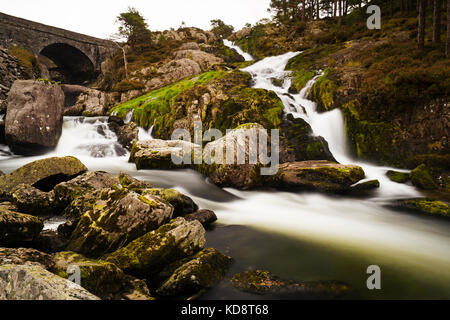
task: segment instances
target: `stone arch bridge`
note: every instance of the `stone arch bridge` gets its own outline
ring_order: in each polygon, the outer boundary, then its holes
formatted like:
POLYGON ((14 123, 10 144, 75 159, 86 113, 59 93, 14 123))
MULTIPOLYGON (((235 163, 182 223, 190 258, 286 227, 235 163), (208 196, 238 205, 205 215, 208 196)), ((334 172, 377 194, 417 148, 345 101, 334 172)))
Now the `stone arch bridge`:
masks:
POLYGON ((24 47, 38 57, 45 57, 43 60, 49 59, 51 61, 50 74, 54 71, 61 75, 65 82, 81 84, 95 79, 101 71, 101 64, 118 49, 114 42, 93 37, 34 22, 5 14, 0 13, 0 45, 7 47, 11 45, 18 45, 24 47))

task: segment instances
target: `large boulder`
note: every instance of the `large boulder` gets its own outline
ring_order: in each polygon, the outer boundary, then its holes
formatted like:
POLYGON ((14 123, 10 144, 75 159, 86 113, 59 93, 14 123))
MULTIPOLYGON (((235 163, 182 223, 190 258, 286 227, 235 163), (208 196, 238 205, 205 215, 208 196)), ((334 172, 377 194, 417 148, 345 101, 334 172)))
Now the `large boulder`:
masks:
POLYGON ((30 264, 34 264, 48 270, 54 266, 55 262, 52 256, 34 249, 24 248, 0 248, 0 265, 12 264, 21 265, 30 264))
POLYGON ((214 64, 218 64, 223 62, 223 60, 215 56, 215 55, 198 50, 181 50, 174 53, 173 58, 174 60, 183 59, 189 59, 195 61, 201 68, 204 72, 209 70, 214 64))
POLYGON ((449 218, 450 216, 450 206, 444 202, 440 201, 430 198, 413 198, 411 199, 401 199, 397 200, 392 204, 388 206, 392 207, 392 208, 415 213, 424 214, 430 216, 435 216, 449 218))
POLYGON ((139 129, 136 123, 130 122, 125 124, 122 119, 115 117, 109 117, 108 122, 109 127, 112 131, 116 133, 118 141, 123 147, 130 150, 134 142, 139 140, 139 129))
POLYGON ((25 80, 19 80, 14 82, 8 97, 8 102, 5 132, 6 141, 11 150, 16 154, 31 155, 43 153, 55 147, 56 147, 62 132, 64 105, 64 93, 59 85, 39 81, 25 80))
POLYGON ((72 233, 69 245, 67 247, 68 250, 80 253, 88 257, 98 257, 107 253, 111 253, 152 230, 154 230, 166 223, 172 218, 173 208, 159 198, 151 195, 142 195, 124 188, 119 189, 104 189, 101 193, 100 197, 93 203, 93 209, 83 214, 76 228, 72 233))
POLYGON ((361 167, 354 165, 343 165, 322 160, 310 161, 296 162, 281 164, 277 174, 268 178, 268 183, 272 186, 280 188, 291 188, 293 187, 324 192, 342 192, 349 191, 352 185, 365 178, 365 173, 361 167))
POLYGON ((0 300, 99 300, 99 298, 93 295, 78 285, 60 277, 55 275, 48 271, 36 265, 17 265, 12 264, 0 266, 0 300))
POLYGON ((43 191, 51 191, 55 185, 64 181, 67 181, 87 171, 87 168, 77 159, 73 157, 67 157, 59 158, 55 157, 34 161, 6 175, 0 177, 0 197, 2 198, 11 199, 10 194, 19 184, 27 184, 43 191))
POLYGON ((150 232, 128 244, 128 245, 111 254, 106 260, 115 264, 126 273, 138 277, 146 278, 148 280, 155 276, 167 266, 181 259, 191 256, 201 250, 204 246, 206 242, 205 235, 205 230, 198 221, 187 222, 184 218, 178 217, 170 223, 150 232))
POLYGON ((176 296, 196 293, 201 290, 211 288, 223 279, 232 261, 230 257, 224 255, 216 249, 212 248, 207 248, 190 258, 179 261, 165 269, 161 274, 168 277, 156 291, 160 296, 176 296))
POLYGON ((44 226, 42 221, 38 218, 33 216, 11 211, 8 206, 0 205, 0 245, 14 245, 28 243, 34 240, 40 233, 44 226))
POLYGON ((53 192, 44 192, 32 186, 24 184, 20 184, 11 194, 13 203, 21 212, 30 214, 35 215, 50 215, 58 212, 57 208, 54 205, 54 197, 53 192))
POLYGON ((112 299, 116 300, 121 299, 146 300, 151 299, 150 293, 144 281, 136 279, 123 273, 117 266, 112 263, 100 260, 94 260, 86 258, 79 254, 72 252, 60 252, 55 254, 54 259, 55 263, 51 270, 52 272, 61 277, 67 279, 69 276, 67 272, 69 266, 77 266, 80 270, 80 284, 82 287, 103 299, 112 299))
POLYGON ((422 164, 410 172, 410 178, 413 185, 421 189, 426 190, 431 190, 438 189, 438 186, 434 180, 428 168, 425 164, 422 164))
MULTIPOLYGON (((191 59, 183 58, 184 59, 172 60, 162 66, 157 70, 158 74, 161 74, 161 77, 158 77, 157 80, 159 82, 159 87, 166 85, 170 83, 173 83, 190 76, 195 76, 201 73, 202 70, 199 64, 191 59)), ((146 85, 152 87, 156 87, 158 86, 151 82, 146 85)))
POLYGON ((143 190, 143 194, 147 194, 156 196, 160 198, 168 203, 174 208, 173 217, 183 216, 194 212, 198 209, 198 205, 189 197, 183 194, 178 191, 173 189, 152 188, 143 190))

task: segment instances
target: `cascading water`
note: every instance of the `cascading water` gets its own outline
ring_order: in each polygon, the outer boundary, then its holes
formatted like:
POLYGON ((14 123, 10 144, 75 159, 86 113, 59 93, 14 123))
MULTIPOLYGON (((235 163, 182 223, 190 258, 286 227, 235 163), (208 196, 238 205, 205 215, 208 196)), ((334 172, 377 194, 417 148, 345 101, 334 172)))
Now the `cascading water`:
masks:
MULTIPOLYGON (((384 177, 385 168, 362 164, 368 177, 380 179, 381 188, 376 197, 369 199, 358 199, 328 196, 312 193, 293 193, 273 191, 250 191, 243 192, 229 189, 223 190, 207 182, 203 176, 191 170, 166 171, 154 170, 136 170, 135 165, 128 163, 129 152, 118 146, 116 135, 108 129, 106 117, 97 118, 65 117, 62 137, 55 151, 39 157, 20 157, 0 154, 0 170, 9 172, 27 163, 45 157, 70 155, 78 157, 90 170, 101 170, 116 174, 121 171, 143 180, 148 180, 156 187, 174 188, 192 197, 200 207, 214 210, 220 220, 216 228, 207 232, 207 246, 217 248, 236 259, 229 274, 243 271, 248 268, 268 269, 281 277, 296 280, 339 280, 347 282, 358 290, 352 298, 450 298, 450 227, 447 223, 413 215, 398 213, 383 206, 382 202, 395 197, 409 197, 419 195, 413 188, 388 181, 384 177), (373 264, 380 265, 382 272, 382 291, 377 292, 366 290, 366 267, 373 264)), ((266 58, 244 70, 252 74, 256 87, 275 91, 284 103, 286 111, 304 119, 311 125, 315 134, 323 136, 328 142, 332 153, 339 162, 350 164, 361 164, 347 155, 342 114, 337 110, 322 114, 315 112, 315 104, 305 98, 314 81, 309 82, 298 95, 289 95, 290 73, 285 71, 286 63, 298 53, 288 53, 282 56, 266 58), (273 78, 284 80, 281 88, 273 85, 273 78)), ((203 297, 216 299, 261 298, 256 296, 241 295, 227 287, 225 282, 209 292, 203 297)), ((140 130, 140 139, 151 139, 151 131, 140 130)), ((46 229, 54 229, 61 221, 50 220, 46 225, 46 229)), ((7 146, 0 146, 1 150, 7 151, 7 146)), ((126 121, 130 121, 133 114, 129 114, 126 121)))
POLYGON ((252 61, 254 60, 252 56, 249 54, 245 52, 238 46, 237 46, 232 42, 228 40, 224 39, 223 41, 225 45, 232 49, 236 50, 238 54, 240 54, 243 58, 244 56, 245 61, 252 61))

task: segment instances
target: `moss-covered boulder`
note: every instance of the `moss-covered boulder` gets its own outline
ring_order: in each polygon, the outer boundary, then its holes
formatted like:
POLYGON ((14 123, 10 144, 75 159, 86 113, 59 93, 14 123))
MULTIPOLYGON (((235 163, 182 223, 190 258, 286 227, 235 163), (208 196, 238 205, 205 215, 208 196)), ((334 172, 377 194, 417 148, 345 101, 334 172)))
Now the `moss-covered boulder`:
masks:
POLYGON ((142 195, 124 188, 119 189, 104 189, 101 193, 100 198, 96 200, 93 209, 83 214, 76 228, 71 235, 70 242, 67 248, 68 250, 80 253, 88 257, 98 257, 104 254, 112 252, 126 245, 130 242, 168 222, 172 218, 173 208, 169 205, 157 197, 149 195, 142 195))
POLYGON ((83 288, 44 269, 36 265, 17 265, 12 264, 0 266, 0 300, 98 300, 100 299, 83 288))
POLYGON ((95 172, 87 172, 74 178, 69 181, 61 183, 55 186, 53 190, 57 206, 64 208, 68 206, 72 202, 79 197, 85 195, 90 192, 96 190, 100 190, 106 188, 110 188, 115 185, 119 183, 119 178, 108 173, 100 171, 95 172))
POLYGON ((181 164, 184 155, 192 152, 191 156, 187 159, 191 159, 193 154, 192 150, 194 145, 188 142, 180 141, 167 141, 154 139, 156 140, 139 141, 134 144, 131 151, 129 162, 134 162, 138 170, 145 169, 179 169, 191 167, 191 164, 181 164), (173 159, 177 159, 174 163, 173 159))
POLYGON ((135 192, 139 193, 143 190, 152 188, 152 186, 150 182, 146 181, 142 181, 134 178, 129 175, 122 172, 121 172, 118 177, 120 183, 123 187, 135 192))
POLYGON ((174 208, 173 217, 183 216, 194 212, 198 210, 198 205, 189 197, 183 194, 178 191, 173 189, 152 188, 150 189, 146 189, 142 190, 142 194, 146 194, 156 196, 169 204, 174 208))
POLYGON ((334 299, 343 297, 351 291, 350 285, 336 281, 322 281, 300 282, 296 282, 288 280, 284 280, 274 275, 267 271, 255 270, 257 271, 247 271, 233 276, 231 280, 232 286, 239 290, 260 295, 269 294, 274 295, 278 294, 284 297, 294 296, 294 297, 310 299, 334 299))
POLYGON ((115 264, 126 273, 141 278, 152 279, 167 266, 179 260, 193 255, 202 249, 206 243, 204 227, 197 221, 188 222, 184 219, 179 217, 167 224, 162 226, 156 230, 152 231, 133 241, 126 246, 109 255, 106 260, 115 264))
POLYGON ((323 161, 305 161, 303 162, 296 162, 281 164, 278 172, 275 176, 267 177, 268 183, 272 186, 280 188, 289 188, 293 187, 324 192, 342 192, 349 191, 352 185, 365 178, 365 173, 361 167, 353 165, 345 165, 323 161))
POLYGON ((37 217, 12 211, 7 207, 0 205, 0 245, 13 245, 29 243, 37 237, 43 228, 43 222, 37 217))
POLYGON ((205 227, 217 221, 217 217, 215 213, 211 210, 203 209, 190 214, 184 216, 184 218, 188 221, 192 221, 196 220, 198 221, 205 227))
POLYGON ((371 180, 362 182, 352 186, 351 189, 351 191, 357 192, 361 192, 374 190, 379 188, 380 187, 380 183, 379 181, 375 179, 376 180, 371 180))
POLYGON ((23 184, 19 184, 12 193, 12 200, 14 204, 20 211, 24 213, 28 213, 34 215, 48 215, 52 214, 57 213, 57 209, 54 205, 54 197, 53 192, 44 192, 40 190, 29 185, 23 184))
POLYGON ((123 273, 117 266, 112 263, 100 260, 94 260, 86 258, 79 254, 72 252, 60 252, 54 255, 55 264, 51 269, 52 273, 66 279, 70 276, 67 272, 69 266, 77 266, 80 270, 80 285, 87 290, 103 299, 114 300, 122 299, 145 300, 152 299, 149 291, 144 281, 136 279, 123 273))
POLYGON ((438 188, 438 186, 434 180, 430 172, 425 164, 423 164, 411 171, 410 176, 412 184, 417 187, 424 190, 433 190, 438 188))
POLYGON ((408 173, 391 170, 388 170, 386 174, 389 179, 394 182, 401 183, 406 183, 410 178, 410 174, 408 173))
POLYGON ((10 192, 20 184, 27 184, 43 191, 51 191, 55 185, 64 181, 67 181, 87 171, 87 168, 77 159, 73 157, 67 157, 59 158, 55 157, 34 161, 6 175, 0 177, 0 197, 10 199, 10 192))
POLYGON ((13 264, 21 265, 30 264, 35 264, 43 268, 48 270, 54 266, 55 262, 52 256, 34 249, 26 248, 0 248, 0 265, 13 264))
POLYGON ((429 198, 415 198, 411 199, 404 199, 398 200, 394 203, 393 207, 399 209, 428 215, 433 216, 450 217, 450 206, 444 202, 429 198))
POLYGON ((216 249, 210 248, 206 248, 192 257, 179 261, 172 265, 167 267, 161 272, 160 276, 169 276, 156 291, 160 296, 178 296, 182 295, 193 294, 201 290, 210 288, 223 279, 231 263, 232 259, 224 255, 216 249))

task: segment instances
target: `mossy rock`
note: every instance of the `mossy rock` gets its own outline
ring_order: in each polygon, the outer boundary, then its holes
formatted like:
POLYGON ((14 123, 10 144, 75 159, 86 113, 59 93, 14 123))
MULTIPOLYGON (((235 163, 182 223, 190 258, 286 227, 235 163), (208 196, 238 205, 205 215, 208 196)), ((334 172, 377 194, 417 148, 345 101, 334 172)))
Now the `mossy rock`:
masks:
POLYGON ((150 281, 153 278, 167 266, 174 262, 190 256, 196 253, 202 249, 206 243, 205 236, 205 231, 201 224, 197 221, 188 222, 184 219, 179 217, 167 224, 162 226, 156 230, 152 231, 133 241, 126 246, 109 255, 105 260, 115 264, 128 274, 141 278, 145 278, 150 281))
POLYGON ((20 265, 29 264, 34 264, 38 265, 47 270, 53 267, 55 263, 53 256, 39 251, 34 249, 26 248, 0 248, 0 265, 11 264, 16 264, 20 265))
POLYGON ((178 296, 197 293, 202 290, 211 288, 223 279, 231 263, 232 259, 224 255, 216 249, 212 248, 206 248, 192 257, 185 259, 165 268, 159 276, 166 276, 166 280, 162 284, 156 291, 160 296, 178 296))
POLYGON ((54 202, 54 196, 53 192, 43 192, 29 185, 23 184, 19 184, 14 190, 11 194, 14 205, 18 208, 20 212, 39 216, 40 215, 49 215, 59 213, 59 209, 55 207, 54 202))
POLYGON ((336 281, 325 281, 297 282, 282 279, 272 274, 268 271, 257 270, 255 271, 247 271, 233 276, 231 280, 232 286, 242 291, 262 295, 268 294, 275 295, 282 295, 286 297, 292 296, 306 298, 332 299, 341 298, 351 291, 350 285, 336 281))
POLYGON ((78 267, 80 271, 80 285, 87 290, 103 299, 113 300, 122 299, 127 299, 127 297, 133 297, 133 299, 146 300, 153 299, 144 281, 136 279, 126 275, 114 264, 106 261, 89 259, 79 254, 72 252, 59 252, 54 255, 55 264, 50 270, 55 274, 66 279, 69 277, 68 270, 69 266, 78 267), (136 281, 141 282, 137 285, 136 281), (130 288, 135 286, 134 290, 130 288))
POLYGON ((450 206, 444 202, 429 198, 415 198, 413 199, 408 199, 398 200, 395 205, 395 208, 405 209, 405 210, 419 213, 434 216, 439 216, 449 218, 450 216, 450 206))
POLYGON ((69 157, 58 158, 56 157, 39 160, 29 163, 22 167, 6 175, 0 177, 0 197, 10 199, 10 192, 20 184, 27 184, 43 191, 51 191, 55 185, 64 181, 67 181, 87 171, 87 169, 78 159, 69 156, 69 157))
POLYGON ((351 190, 354 191, 358 192, 363 191, 369 191, 377 189, 380 187, 380 183, 379 180, 378 180, 374 179, 376 180, 371 180, 359 183, 351 187, 351 190))
POLYGON ((424 190, 433 190, 438 189, 438 186, 434 180, 427 167, 424 163, 413 170, 411 172, 410 176, 412 184, 417 187, 424 190))
POLYGON ((408 173, 400 172, 392 170, 389 170, 386 174, 389 179, 394 182, 401 183, 405 183, 409 181, 410 179, 410 174, 408 173))
POLYGON ((36 239, 44 226, 42 221, 37 217, 12 211, 7 207, 0 205, 0 246, 17 245, 29 243, 36 239))
POLYGON ((183 194, 176 190, 172 189, 153 188, 151 189, 147 189, 143 190, 143 194, 147 194, 159 197, 164 201, 171 205, 174 208, 173 217, 183 216, 194 212, 198 210, 198 205, 189 197, 183 194))

